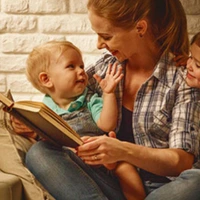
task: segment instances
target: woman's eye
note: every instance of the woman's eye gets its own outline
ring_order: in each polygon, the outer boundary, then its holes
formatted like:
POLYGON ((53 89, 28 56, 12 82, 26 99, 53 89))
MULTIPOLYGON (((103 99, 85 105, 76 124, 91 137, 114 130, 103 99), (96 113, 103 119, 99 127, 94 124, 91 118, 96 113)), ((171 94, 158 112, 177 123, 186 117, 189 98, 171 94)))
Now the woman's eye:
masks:
POLYGON ((65 68, 74 68, 74 65, 69 65, 65 68))
POLYGON ((103 39, 107 41, 111 39, 113 37, 103 37, 103 39))

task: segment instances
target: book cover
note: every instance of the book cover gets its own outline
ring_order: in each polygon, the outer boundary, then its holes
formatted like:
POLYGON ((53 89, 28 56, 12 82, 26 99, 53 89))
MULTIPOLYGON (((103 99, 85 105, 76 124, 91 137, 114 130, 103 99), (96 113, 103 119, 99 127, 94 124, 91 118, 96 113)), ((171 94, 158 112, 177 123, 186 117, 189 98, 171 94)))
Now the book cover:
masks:
POLYGON ((63 119, 48 107, 44 104, 42 102, 30 101, 20 101, 14 102, 11 98, 12 97, 11 93, 5 96, 5 95, 0 93, 0 100, 4 105, 4 111, 8 112, 27 126, 43 138, 47 140, 53 144, 57 146, 66 146, 75 148, 83 143, 80 137, 63 119), (10 96, 10 99, 9 97, 6 96, 10 96))

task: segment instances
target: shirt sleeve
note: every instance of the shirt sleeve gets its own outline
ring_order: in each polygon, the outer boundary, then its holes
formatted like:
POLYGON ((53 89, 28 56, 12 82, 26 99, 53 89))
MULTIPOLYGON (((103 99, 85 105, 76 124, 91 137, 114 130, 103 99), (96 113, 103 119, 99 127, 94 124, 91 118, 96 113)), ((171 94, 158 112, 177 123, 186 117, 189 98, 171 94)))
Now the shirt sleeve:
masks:
POLYGON ((197 159, 199 152, 200 130, 200 91, 199 89, 188 87, 185 81, 186 80, 181 79, 180 84, 177 91, 177 97, 176 95, 175 105, 172 111, 172 122, 171 131, 169 135, 169 144, 170 148, 179 148, 184 150, 195 155, 197 159))
POLYGON ((102 111, 103 104, 103 100, 102 98, 97 95, 99 94, 94 94, 91 98, 89 102, 87 104, 88 108, 90 111, 92 115, 92 117, 95 122, 97 122, 98 118, 99 119, 101 111, 102 111))

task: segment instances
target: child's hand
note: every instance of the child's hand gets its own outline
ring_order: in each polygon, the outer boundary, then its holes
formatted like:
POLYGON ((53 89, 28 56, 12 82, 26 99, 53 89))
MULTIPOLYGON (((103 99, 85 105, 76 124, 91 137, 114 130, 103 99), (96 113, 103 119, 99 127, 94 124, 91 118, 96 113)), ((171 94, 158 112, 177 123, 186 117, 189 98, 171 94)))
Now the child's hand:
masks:
POLYGON ((109 64, 106 74, 105 78, 104 79, 100 79, 102 78, 98 75, 96 74, 94 74, 94 77, 99 84, 101 88, 104 93, 114 93, 115 90, 118 83, 119 83, 123 76, 122 71, 122 67, 117 67, 118 63, 119 62, 115 62, 112 66, 112 64, 109 64))

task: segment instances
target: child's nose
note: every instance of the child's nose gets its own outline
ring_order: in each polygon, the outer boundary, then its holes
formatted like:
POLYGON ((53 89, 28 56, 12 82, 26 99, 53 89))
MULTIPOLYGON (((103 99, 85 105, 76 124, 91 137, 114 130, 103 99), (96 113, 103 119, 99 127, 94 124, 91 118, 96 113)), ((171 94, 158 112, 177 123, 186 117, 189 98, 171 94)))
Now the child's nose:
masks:
POLYGON ((187 62, 187 69, 191 71, 193 68, 192 67, 192 62, 193 64, 192 59, 193 58, 189 58, 187 62))
POLYGON ((79 68, 78 71, 79 74, 84 74, 85 72, 83 68, 79 68))

